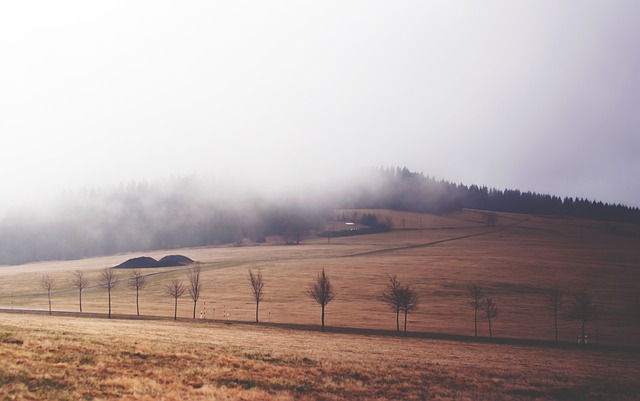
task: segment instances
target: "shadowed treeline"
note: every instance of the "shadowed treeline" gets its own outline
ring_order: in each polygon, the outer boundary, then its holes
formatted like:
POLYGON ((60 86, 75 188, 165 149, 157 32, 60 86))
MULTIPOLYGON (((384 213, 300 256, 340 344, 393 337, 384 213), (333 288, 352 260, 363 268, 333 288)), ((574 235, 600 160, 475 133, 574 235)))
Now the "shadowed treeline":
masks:
POLYGON ((353 199, 353 208, 375 208, 431 213, 445 213, 466 208, 528 214, 540 214, 635 223, 640 223, 640 208, 609 204, 578 198, 567 197, 563 199, 557 196, 510 189, 501 190, 474 185, 468 186, 437 179, 418 173, 412 172, 406 168, 398 168, 380 169, 378 185, 375 190, 364 193, 353 199))

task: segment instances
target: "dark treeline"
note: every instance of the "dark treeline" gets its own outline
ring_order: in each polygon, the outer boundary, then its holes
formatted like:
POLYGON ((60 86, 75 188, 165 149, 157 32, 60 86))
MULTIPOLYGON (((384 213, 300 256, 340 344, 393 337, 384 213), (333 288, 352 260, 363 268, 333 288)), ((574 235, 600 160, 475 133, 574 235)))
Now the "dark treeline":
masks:
POLYGON ((640 209, 617 204, 611 204, 579 198, 566 197, 563 199, 557 196, 508 189, 500 190, 475 185, 467 186, 433 178, 419 173, 412 172, 406 168, 396 168, 380 169, 381 181, 376 193, 367 193, 355 199, 351 207, 358 208, 379 208, 430 213, 445 213, 467 208, 503 212, 530 214, 538 214, 614 221, 640 224, 640 209))
MULTIPOLYGON (((124 252, 157 250, 221 244, 235 244, 239 246, 248 241, 260 243, 270 236, 278 236, 283 243, 298 244, 310 233, 322 233, 327 219, 336 217, 329 211, 335 208, 379 208, 430 213, 444 213, 468 208, 519 213, 567 216, 635 223, 640 223, 640 209, 619 205, 611 205, 583 199, 564 198, 514 190, 500 190, 456 184, 415 173, 405 168, 376 169, 346 185, 337 185, 293 197, 268 200, 255 194, 242 195, 196 179, 186 178, 158 184, 134 183, 111 190, 87 190, 63 196, 47 212, 23 211, 9 211, 0 222, 0 264, 18 264, 35 261, 76 259, 124 252)), ((364 221, 365 225, 378 229, 380 225, 364 221)))

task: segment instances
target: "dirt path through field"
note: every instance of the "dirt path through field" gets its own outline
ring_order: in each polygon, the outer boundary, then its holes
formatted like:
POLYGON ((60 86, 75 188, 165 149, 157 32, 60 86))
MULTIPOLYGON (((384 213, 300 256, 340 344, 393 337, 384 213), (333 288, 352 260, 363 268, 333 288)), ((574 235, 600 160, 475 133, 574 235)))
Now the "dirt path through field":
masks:
POLYGON ((393 252, 406 250, 418 248, 428 247, 448 242, 457 241, 465 239, 479 236, 486 235, 492 232, 497 232, 494 230, 490 230, 479 233, 462 236, 440 240, 427 243, 419 244, 408 245, 400 247, 389 248, 370 251, 357 253, 343 256, 344 257, 356 257, 376 254, 393 252))

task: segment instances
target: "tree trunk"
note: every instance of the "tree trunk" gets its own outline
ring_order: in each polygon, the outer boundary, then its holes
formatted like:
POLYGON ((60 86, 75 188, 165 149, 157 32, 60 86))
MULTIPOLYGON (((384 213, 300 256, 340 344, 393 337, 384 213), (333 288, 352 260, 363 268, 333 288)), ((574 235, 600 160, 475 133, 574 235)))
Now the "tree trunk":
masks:
POLYGON ((52 310, 51 303, 50 290, 48 290, 48 294, 49 308, 49 314, 51 315, 52 313, 51 308, 52 310))
POLYGON ((196 317, 197 301, 198 300, 194 300, 193 315, 193 319, 197 318, 196 317))
POLYGON ((407 314, 408 314, 406 310, 404 313, 404 335, 406 338, 407 334, 407 314))
POLYGON ((256 323, 260 322, 259 321, 259 302, 256 302, 256 323))
POLYGON ((492 338, 492 331, 491 318, 488 318, 489 326, 489 330, 490 338, 492 338))
POLYGON ((110 320, 111 316, 111 297, 110 292, 111 294, 111 290, 109 287, 108 292, 108 317, 110 320))
POLYGON ((175 300, 174 309, 174 321, 177 320, 177 307, 178 299, 176 296, 175 300))
POLYGON ((396 308, 396 320, 397 332, 400 332, 399 319, 399 308, 396 308))
POLYGON ((474 311, 474 336, 477 337, 477 308, 475 308, 474 311))
POLYGON ((324 328, 325 314, 325 308, 323 304, 322 308, 321 323, 321 331, 324 332, 324 328))
POLYGON ((80 288, 79 295, 79 311, 82 312, 82 291, 80 288))
POLYGON ((140 315, 139 310, 139 287, 136 287, 136 309, 138 317, 140 315))

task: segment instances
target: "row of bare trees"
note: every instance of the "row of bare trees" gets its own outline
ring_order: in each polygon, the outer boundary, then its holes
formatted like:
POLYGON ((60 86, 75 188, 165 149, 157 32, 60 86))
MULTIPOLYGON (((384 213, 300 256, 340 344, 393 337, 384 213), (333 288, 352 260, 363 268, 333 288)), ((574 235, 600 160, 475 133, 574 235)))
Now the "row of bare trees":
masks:
MULTIPOLYGON (((420 299, 415 289, 407 285, 402 285, 396 275, 387 275, 388 279, 387 285, 378 299, 388 306, 396 314, 396 330, 400 332, 400 313, 404 313, 404 335, 407 336, 407 315, 418 308, 420 299)), ((587 322, 593 321, 597 316, 597 309, 590 294, 584 291, 579 291, 572 294, 572 299, 565 316, 567 320, 581 322, 580 344, 586 344, 587 340, 585 331, 587 322)), ((482 312, 487 319, 490 338, 492 338, 492 319, 499 317, 499 310, 493 298, 485 296, 484 290, 479 286, 474 284, 468 287, 468 303, 474 311, 474 336, 478 337, 478 313, 482 312)), ((328 277, 323 269, 310 285, 307 290, 308 295, 322 307, 321 317, 322 331, 324 331, 325 311, 326 305, 336 297, 328 277)), ((554 317, 555 341, 558 342, 558 315, 563 305, 563 292, 556 288, 552 288, 547 295, 547 305, 553 311, 554 317)))
MULTIPOLYGON (((98 280, 98 284, 99 286, 108 290, 108 296, 109 318, 111 317, 111 289, 115 287, 118 283, 117 275, 114 271, 106 267, 101 273, 98 280)), ((73 287, 79 289, 79 309, 82 313, 82 291, 89 286, 89 280, 82 271, 75 271, 72 283, 73 287)), ((51 292, 55 289, 57 284, 55 278, 48 274, 41 276, 40 285, 47 291, 49 308, 49 314, 52 314, 51 292)))
MULTIPOLYGON (((567 320, 574 321, 579 321, 581 324, 581 331, 579 341, 582 345, 587 343, 586 330, 586 323, 595 320, 597 316, 597 308, 591 295, 584 291, 579 291, 571 294, 571 302, 564 316, 567 320)), ((468 303, 474 311, 474 334, 477 338, 478 332, 478 312, 483 311, 488 321, 490 339, 492 336, 492 319, 498 316, 498 309, 495 301, 491 298, 485 297, 484 290, 475 284, 468 287, 468 303)), ((558 342, 558 318, 562 308, 564 295, 562 291, 557 288, 553 288, 547 292, 546 302, 548 307, 553 313, 554 321, 555 341, 558 342)))
MULTIPOLYGON (((166 286, 166 293, 174 299, 174 320, 177 319, 177 311, 178 299, 188 292, 193 302, 193 318, 196 318, 197 303, 200 298, 202 289, 202 266, 198 263, 187 272, 188 285, 185 285, 183 280, 174 277, 166 286)), ((116 271, 110 268, 105 268, 100 273, 97 284, 100 288, 107 289, 108 297, 108 317, 111 318, 111 290, 119 285, 121 281, 116 271)), ((256 301, 256 323, 259 318, 259 304, 264 298, 263 288, 264 282, 261 270, 255 275, 250 269, 249 274, 252 287, 252 291, 256 301)), ((133 270, 129 277, 128 284, 135 289, 136 299, 136 314, 140 315, 139 299, 141 290, 146 286, 148 276, 143 274, 140 270, 133 270)), ((79 298, 79 311, 83 312, 82 299, 83 291, 90 285, 89 280, 83 271, 75 271, 71 285, 78 290, 79 298)), ((47 274, 41 277, 40 285, 48 292, 49 314, 52 314, 51 293, 56 287, 56 282, 53 276, 47 274)))
MULTIPOLYGON (((185 287, 184 281, 174 277, 166 287, 167 294, 174 299, 174 320, 177 320, 177 315, 178 299, 183 296, 185 292, 188 292, 194 304, 192 316, 195 320, 197 308, 197 303, 200 298, 202 289, 202 283, 201 274, 202 270, 200 264, 195 264, 197 265, 187 272, 188 283, 185 287)), ((259 304, 264 298, 264 291, 263 293, 264 282, 262 272, 258 271, 255 275, 252 270, 249 270, 249 277, 252 291, 256 304, 256 309, 255 316, 256 322, 259 322, 259 304)))
MULTIPOLYGON (((401 332, 400 315, 404 315, 403 332, 407 336, 407 326, 408 314, 416 310, 420 303, 420 297, 414 288, 402 284, 396 275, 387 275, 388 282, 378 299, 395 313, 397 331, 401 332)), ((187 284, 179 278, 172 278, 166 286, 166 292, 174 301, 174 320, 177 320, 178 299, 188 292, 193 302, 193 311, 192 318, 196 317, 197 304, 201 296, 202 288, 202 266, 198 263, 187 271, 187 284)), ((485 292, 480 286, 473 284, 468 287, 468 303, 474 311, 474 336, 478 337, 478 314, 483 313, 487 319, 490 339, 492 337, 492 319, 498 317, 499 310, 493 298, 485 296, 485 292)), ((590 294, 580 291, 572 294, 572 300, 565 315, 566 320, 581 321, 581 333, 580 342, 586 343, 585 329, 586 323, 596 319, 597 311, 590 294)), ((335 298, 336 294, 328 276, 323 268, 307 287, 306 294, 321 307, 321 330, 325 331, 325 308, 335 298)), ((255 321, 259 323, 259 307, 264 298, 264 279, 261 270, 256 273, 249 269, 248 276, 255 305, 255 321)), ((98 286, 108 290, 108 315, 111 319, 111 290, 118 285, 120 281, 115 270, 106 267, 98 276, 98 286)), ((554 316, 555 340, 558 341, 558 317, 563 306, 563 292, 554 287, 548 292, 546 301, 554 316)), ((133 270, 127 283, 136 291, 136 313, 140 316, 139 299, 140 290, 146 286, 148 277, 139 270, 133 270)), ((72 283, 79 293, 79 308, 82 313, 82 291, 89 286, 89 280, 82 271, 75 271, 72 283)), ((51 315, 51 292, 56 286, 55 278, 47 274, 42 277, 40 284, 47 291, 49 303, 49 312, 51 315)))
MULTIPOLYGON (((121 283, 121 281, 116 271, 111 268, 106 268, 101 271, 97 281, 98 287, 106 289, 108 294, 108 318, 111 318, 111 293, 113 289, 121 283)), ((135 289, 136 297, 136 312, 138 316, 140 315, 139 300, 140 291, 146 286, 148 276, 143 274, 140 270, 133 270, 130 275, 128 283, 131 287, 135 289)), ((196 304, 199 298, 201 285, 200 276, 201 268, 199 263, 189 271, 189 278, 190 284, 189 291, 194 301, 194 318, 195 314, 196 304)), ((83 313, 82 300, 82 296, 83 290, 89 286, 90 282, 83 271, 75 271, 73 277, 72 286, 78 290, 79 298, 79 311, 83 313)), ((47 274, 42 277, 40 284, 48 292, 49 308, 49 314, 52 314, 51 301, 51 293, 56 287, 56 282, 54 278, 47 274)), ((177 309, 177 298, 183 295, 182 285, 179 281, 174 279, 167 287, 167 292, 172 296, 176 295, 176 311, 177 309)))
MULTIPOLYGON (((193 318, 196 318, 197 303, 201 295, 202 287, 201 266, 198 262, 194 267, 188 270, 187 275, 188 282, 187 286, 182 279, 172 278, 166 286, 166 292, 174 301, 174 320, 177 320, 178 301, 187 291, 193 301, 193 318)), ((321 274, 310 284, 306 293, 322 307, 322 331, 324 331, 325 306, 335 298, 335 293, 328 277, 323 269, 321 274)), ((264 297, 264 286, 265 282, 261 271, 254 273, 250 268, 249 277, 252 294, 256 303, 255 319, 259 323, 259 306, 264 297)), ((110 268, 106 268, 99 273, 98 286, 107 289, 108 295, 108 317, 111 318, 111 290, 117 286, 120 282, 116 271, 110 268)), ((139 301, 139 292, 147 283, 147 277, 138 270, 133 270, 129 278, 129 285, 136 290, 136 313, 140 316, 139 301)), ((82 313, 82 291, 89 286, 89 280, 82 271, 75 271, 72 283, 79 293, 79 308, 82 313)), ((49 314, 51 314, 51 291, 55 289, 56 283, 54 278, 49 275, 44 275, 41 280, 41 286, 48 292, 49 308, 49 314)))

